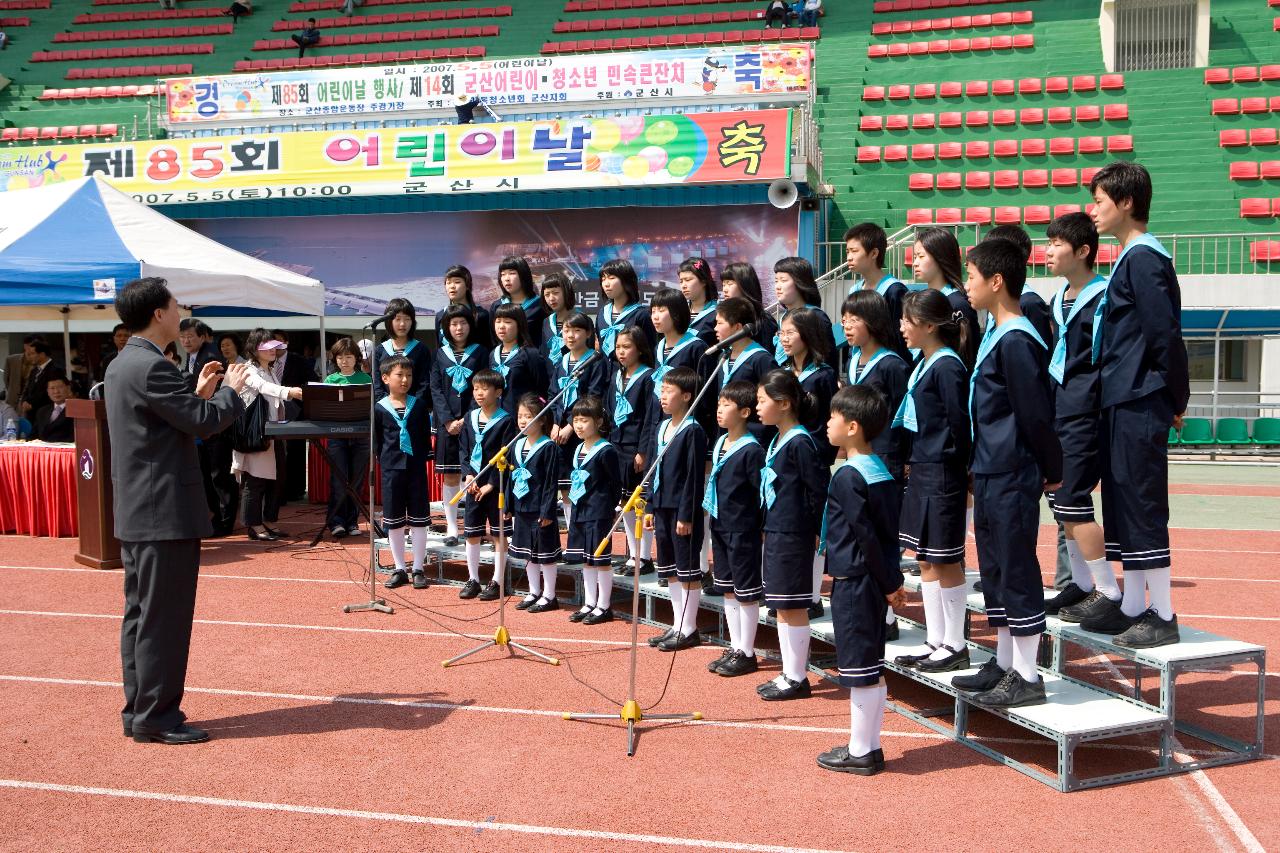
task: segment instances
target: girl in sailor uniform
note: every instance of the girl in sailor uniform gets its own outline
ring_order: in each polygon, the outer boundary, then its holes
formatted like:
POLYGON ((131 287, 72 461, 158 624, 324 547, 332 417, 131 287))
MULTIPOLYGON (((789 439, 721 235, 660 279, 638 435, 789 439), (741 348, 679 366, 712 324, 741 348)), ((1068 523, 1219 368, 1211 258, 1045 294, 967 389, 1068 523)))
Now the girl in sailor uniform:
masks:
POLYGON ((710 265, 703 257, 688 258, 680 265, 678 274, 680 290, 688 303, 690 318, 689 327, 703 342, 706 346, 712 346, 716 341, 714 327, 718 295, 716 281, 712 275, 710 265))
MULTIPOLYGON (((651 462, 646 452, 661 415, 653 378, 653 351, 646 336, 632 327, 619 332, 615 342, 614 358, 617 364, 604 397, 605 411, 610 414, 612 429, 609 436, 619 455, 621 472, 622 501, 628 500, 651 462)), ((630 560, 640 560, 642 575, 654 571, 650 555, 653 541, 652 531, 643 531, 640 540, 636 536, 636 513, 628 512, 623 519, 630 560)), ((631 574, 625 565, 618 568, 618 574, 631 574)))
POLYGON ((505 385, 500 402, 503 409, 513 408, 525 393, 535 393, 541 396, 546 396, 548 381, 545 363, 530 339, 527 325, 526 312, 517 305, 510 304, 498 307, 494 314, 494 329, 497 342, 490 355, 489 367, 502 375, 505 385))
POLYGON ((466 415, 474 406, 470 379, 478 371, 483 369, 489 360, 489 350, 473 340, 473 312, 464 305, 451 305, 438 318, 446 342, 433 353, 429 382, 429 386, 435 422, 435 438, 436 472, 442 476, 442 496, 447 527, 445 545, 454 548, 458 543, 458 507, 453 501, 460 487, 461 466, 459 456, 460 436, 466 415))
POLYGON ((525 314, 526 326, 531 343, 535 348, 542 343, 543 324, 547 314, 547 308, 534 283, 532 272, 526 259, 522 257, 508 256, 501 261, 498 269, 499 285, 503 295, 490 306, 490 313, 496 318, 498 308, 508 305, 519 306, 525 314))
POLYGON ((467 267, 455 264, 447 269, 444 276, 444 288, 450 304, 436 313, 436 330, 439 344, 443 346, 449 342, 443 316, 449 309, 458 306, 465 306, 471 315, 471 337, 467 343, 478 343, 487 350, 492 348, 494 341, 490 312, 483 307, 476 305, 473 295, 473 282, 472 275, 467 267))
POLYGON ((622 259, 615 259, 605 263, 600 270, 600 285, 605 304, 600 308, 596 318, 596 326, 600 339, 600 350, 607 357, 612 357, 616 335, 621 329, 633 326, 639 327, 653 345, 656 341, 656 335, 649 315, 640 296, 637 274, 630 262, 622 259))
POLYGON ((547 402, 535 393, 527 393, 520 400, 517 411, 517 426, 524 435, 516 441, 509 461, 513 466, 508 485, 513 534, 507 551, 511 557, 525 560, 529 592, 515 608, 541 613, 558 607, 555 594, 556 563, 561 559, 561 546, 557 521, 555 480, 559 469, 560 448, 547 434, 551 421, 550 411, 538 416, 547 402))
POLYGON ((587 315, 578 313, 570 317, 561 330, 565 343, 565 350, 553 370, 551 385, 553 395, 563 391, 554 404, 552 437, 562 449, 558 478, 566 524, 571 521, 572 503, 568 498, 572 455, 579 442, 572 425, 572 408, 578 399, 587 395, 603 397, 609 382, 611 369, 608 361, 597 352, 589 348, 595 332, 593 323, 587 315), (580 365, 583 365, 581 372, 574 376, 580 365))
POLYGON ((601 542, 612 538, 611 530, 616 514, 621 481, 619 457, 615 448, 606 438, 610 426, 600 397, 593 395, 578 397, 571 410, 572 426, 579 441, 571 460, 569 499, 573 506, 565 557, 567 562, 583 565, 584 605, 569 617, 571 621, 592 625, 612 621, 611 598, 612 594, 611 543, 599 554, 595 553, 601 542))
MULTIPOLYGON (((381 377, 380 368, 383 359, 399 354, 410 359, 414 378, 408 395, 421 399, 428 396, 428 385, 431 361, 427 348, 416 339, 416 310, 408 300, 396 298, 388 301, 385 313, 392 318, 388 323, 388 335, 373 351, 373 373, 375 401, 387 395, 386 386, 381 377)), ((430 402, 429 398, 423 402, 430 402)))

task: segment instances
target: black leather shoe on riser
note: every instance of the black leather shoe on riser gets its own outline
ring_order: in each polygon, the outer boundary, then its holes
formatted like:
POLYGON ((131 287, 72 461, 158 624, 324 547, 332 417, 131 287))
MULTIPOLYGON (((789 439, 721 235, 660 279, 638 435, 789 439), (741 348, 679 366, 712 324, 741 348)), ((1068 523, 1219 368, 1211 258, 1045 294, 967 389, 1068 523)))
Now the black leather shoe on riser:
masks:
POLYGON ((1154 610, 1148 610, 1140 616, 1133 626, 1114 638, 1116 645, 1137 649, 1151 648, 1178 643, 1180 638, 1176 614, 1169 620, 1162 620, 1154 610))
POLYGON ((1051 599, 1045 602, 1045 612, 1050 615, 1058 615, 1063 608, 1082 603, 1089 595, 1074 583, 1070 583, 1051 599))
POLYGON ((915 665, 920 672, 933 673, 940 673, 971 668, 970 657, 968 649, 954 650, 944 646, 951 653, 941 659, 936 659, 927 658, 915 665))
POLYGON ((650 637, 647 641, 648 645, 655 648, 659 646, 659 644, 670 637, 674 633, 673 629, 669 629, 661 635, 650 637))
POLYGON ((998 685, 990 690, 976 694, 971 698, 974 703, 991 708, 1014 708, 1047 702, 1043 680, 1039 679, 1033 683, 1025 681, 1016 671, 1011 669, 1007 672, 998 685))
POLYGON ((862 756, 850 756, 847 746, 841 745, 817 756, 817 762, 820 767, 831 771, 849 773, 865 776, 875 775, 883 770, 884 766, 882 751, 878 760, 876 759, 877 750, 862 756))
POLYGON ((996 662, 995 658, 989 658, 975 674, 954 677, 951 682, 952 686, 959 690, 970 692, 980 692, 989 690, 997 686, 1004 676, 1005 672, 996 662))
POLYGON ((181 745, 199 743, 208 741, 210 736, 206 731, 185 724, 181 724, 173 729, 166 732, 149 733, 133 731, 131 735, 133 740, 138 743, 159 743, 169 745, 181 745))
POLYGON ((701 638, 698 632, 694 631, 691 635, 686 635, 674 634, 661 642, 656 646, 660 651, 671 652, 693 648, 701 645, 701 638))
POLYGON ((707 670, 712 673, 716 673, 722 664, 727 663, 733 655, 735 650, 731 648, 726 648, 719 657, 708 663, 707 670))
MULTIPOLYGON (((481 591, 478 596, 481 601, 494 601, 498 599, 500 595, 498 583, 490 582, 481 591)), ((529 610, 534 610, 532 606, 529 610)))
POLYGON ((410 582, 407 573, 400 571, 395 571, 388 580, 384 582, 384 587, 388 589, 394 589, 406 585, 410 582))
POLYGON ((798 682, 787 679, 788 684, 787 688, 781 688, 773 681, 769 682, 758 691, 762 699, 766 701, 783 701, 810 697, 812 693, 811 685, 806 679, 798 682))
POLYGON ((717 669, 717 674, 723 677, 735 677, 750 674, 757 672, 759 667, 757 657, 749 656, 737 650, 731 658, 717 669))
POLYGON ((1124 632, 1134 625, 1136 620, 1124 614, 1119 604, 1104 597, 1098 614, 1082 621, 1080 625, 1083 630, 1093 633, 1098 633, 1115 636, 1124 632))

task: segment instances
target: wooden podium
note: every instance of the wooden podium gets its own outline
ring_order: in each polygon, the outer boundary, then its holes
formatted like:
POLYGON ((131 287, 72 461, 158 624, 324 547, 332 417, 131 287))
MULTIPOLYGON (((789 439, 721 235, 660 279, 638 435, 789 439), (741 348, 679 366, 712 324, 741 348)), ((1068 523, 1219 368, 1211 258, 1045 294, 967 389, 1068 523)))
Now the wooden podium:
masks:
POLYGON ((79 551, 73 556, 76 562, 93 568, 110 569, 121 567, 120 546, 114 534, 113 497, 110 470, 110 451, 105 404, 102 400, 71 399, 66 403, 67 414, 74 422, 76 452, 79 541, 79 551))

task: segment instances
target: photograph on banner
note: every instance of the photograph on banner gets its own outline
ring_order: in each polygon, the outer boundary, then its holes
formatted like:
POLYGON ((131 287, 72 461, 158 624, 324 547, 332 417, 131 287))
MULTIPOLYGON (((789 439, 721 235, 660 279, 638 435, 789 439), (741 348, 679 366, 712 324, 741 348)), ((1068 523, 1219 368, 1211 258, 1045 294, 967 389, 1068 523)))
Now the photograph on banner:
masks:
POLYGON ((712 183, 749 180, 765 182, 790 175, 791 110, 773 110, 681 114, 346 131, 276 133, 0 150, 0 190, 10 191, 97 174, 145 204, 382 195, 475 193, 712 183))
POLYGON ((492 106, 631 101, 658 98, 807 94, 811 81, 811 47, 788 43, 568 56, 517 58, 444 63, 285 71, 266 73, 170 78, 164 83, 167 94, 167 118, 171 125, 193 125, 207 122, 264 121, 312 116, 376 114, 453 109, 456 95, 476 96, 492 106))
POLYGON ((551 272, 562 272, 576 282, 580 306, 593 312, 600 305, 599 270, 611 258, 625 258, 636 267, 645 297, 662 284, 677 286, 679 264, 689 256, 706 257, 717 275, 724 265, 737 261, 751 262, 766 280, 775 260, 797 253, 797 210, 780 210, 767 205, 702 207, 575 209, 544 211, 490 211, 296 217, 208 219, 184 221, 187 226, 220 243, 286 269, 320 279, 325 283, 327 315, 380 315, 389 298, 406 298, 423 311, 436 311, 447 304, 442 275, 453 264, 463 264, 473 273, 475 301, 486 306, 498 298, 497 267, 502 258, 512 254, 529 258, 537 282, 551 272))

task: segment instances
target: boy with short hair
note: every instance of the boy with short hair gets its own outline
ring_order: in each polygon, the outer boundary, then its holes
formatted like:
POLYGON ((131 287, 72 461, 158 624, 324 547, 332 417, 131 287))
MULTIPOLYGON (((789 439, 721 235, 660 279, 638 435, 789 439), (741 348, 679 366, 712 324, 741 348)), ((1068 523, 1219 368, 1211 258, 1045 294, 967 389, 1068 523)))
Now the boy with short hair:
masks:
POLYGON ((840 685, 850 688, 850 740, 817 757, 818 765, 828 770, 872 776, 885 768, 880 739, 888 688, 881 679, 887 630, 886 617, 889 605, 901 608, 905 602, 898 547, 898 521, 901 490, 882 460, 873 453, 870 443, 888 426, 889 412, 883 397, 869 386, 851 385, 839 391, 832 400, 826 435, 833 446, 844 450, 847 458, 831 478, 826 513, 827 573, 832 576, 831 607, 840 685))
POLYGON ((1122 605, 1104 604, 1102 612, 1081 622, 1083 629, 1115 635, 1117 645, 1146 648, 1179 642, 1179 632, 1171 596, 1169 530, 1167 436, 1170 427, 1180 427, 1190 396, 1186 347, 1182 338, 1180 285, 1169 253, 1147 230, 1152 192, 1149 172, 1137 163, 1115 162, 1100 170, 1089 185, 1096 205, 1091 215, 1099 233, 1116 237, 1123 248, 1113 267, 1102 314, 1100 435, 1103 509, 1107 558, 1121 561, 1126 572, 1122 605))
POLYGON ((997 632, 997 654, 974 675, 957 677, 951 682, 959 689, 976 692, 971 701, 988 707, 1007 708, 1045 702, 1044 685, 1037 668, 1038 641, 1045 628, 1043 588, 1036 550, 1040 494, 1054 491, 1061 485, 1062 451, 1053 427, 1053 407, 1047 372, 1047 345, 1020 311, 1019 300, 1026 277, 1026 259, 1020 247, 1006 239, 988 239, 969 252, 966 290, 975 309, 988 310, 990 317, 971 376, 970 411, 974 436, 972 473, 977 547, 988 621, 997 632))
MULTIPOLYGON (((1019 298, 1020 310, 1044 341, 1048 342, 1051 338, 1053 329, 1049 305, 1034 290, 1024 290, 1019 298)), ((1023 253, 1025 262, 1029 264, 1032 252, 1032 242, 1027 232, 1018 225, 1008 224, 996 226, 988 232, 985 239, 1004 239, 1016 244, 1023 253)))
POLYGON ((1093 270, 1099 238, 1088 214, 1070 213, 1056 219, 1048 226, 1047 264, 1050 271, 1066 279, 1050 305, 1056 326, 1049 368, 1054 390, 1056 430, 1063 449, 1063 486, 1049 498, 1054 516, 1065 529, 1072 581, 1054 598, 1046 603, 1046 612, 1075 623, 1092 611, 1101 595, 1117 603, 1121 596, 1114 572, 1106 559, 1102 529, 1095 520, 1092 494, 1101 477, 1098 437, 1100 404, 1099 367, 1096 357, 1101 333, 1100 322, 1107 286, 1106 279, 1093 270))
POLYGON ((756 386, 735 380, 720 390, 716 411, 717 425, 726 432, 714 444, 703 506, 709 515, 714 583, 723 600, 730 645, 720 657, 707 666, 710 671, 726 678, 757 672, 758 662, 755 653, 755 639, 763 590, 762 567, 762 517, 759 498, 761 471, 764 465, 765 450, 747 428, 754 413, 757 397, 756 386))
MULTIPOLYGON (((733 342, 728 351, 728 357, 720 362, 716 369, 715 380, 717 393, 733 381, 749 382, 753 387, 768 373, 777 366, 774 362, 772 354, 749 336, 733 342)), ((742 330, 745 325, 756 322, 757 318, 753 306, 745 299, 737 296, 719 300, 716 311, 715 332, 718 340, 723 341, 742 330)), ((759 440, 765 432, 754 419, 752 430, 759 440)))
POLYGON ((430 454, 430 406, 410 393, 413 383, 413 362, 401 355, 386 358, 379 364, 379 373, 387 394, 379 400, 375 408, 374 439, 382 473, 383 521, 395 566, 393 573, 383 586, 392 590, 410 582, 405 563, 406 525, 413 531, 413 585, 417 590, 428 586, 423 567, 430 510, 427 493, 426 462, 430 454))
MULTIPOLYGON (((476 406, 466 416, 460 433, 459 456, 464 490, 467 494, 464 505, 464 531, 466 556, 469 579, 459 592, 459 597, 464 599, 479 598, 485 601, 497 600, 500 590, 499 581, 505 568, 505 554, 496 547, 494 554, 494 575, 482 591, 479 581, 480 546, 487 529, 490 535, 497 536, 501 525, 498 502, 498 471, 495 466, 477 478, 478 473, 486 467, 495 454, 513 438, 516 429, 515 420, 498 405, 504 389, 503 376, 495 370, 483 369, 472 376, 472 395, 476 406)), ((505 531, 508 536, 512 532, 508 523, 505 531)))
MULTIPOLYGON (((850 289, 850 293, 860 289, 878 292, 885 300, 890 314, 892 339, 881 343, 909 364, 912 360, 901 334, 902 300, 909 291, 908 286, 895 276, 884 270, 887 236, 883 228, 873 223, 867 222, 851 227, 845 232, 846 258, 850 271, 861 278, 861 287, 857 283, 850 289)), ((847 344, 842 347, 847 352, 847 344)))
POLYGON ((656 566, 659 577, 668 578, 673 611, 673 627, 661 636, 650 640, 650 645, 669 652, 695 647, 702 643, 696 627, 701 594, 701 570, 699 559, 703 536, 703 475, 706 457, 706 435, 689 410, 700 385, 699 375, 689 367, 677 367, 663 376, 660 396, 661 408, 668 418, 660 423, 651 440, 649 459, 661 459, 649 485, 649 512, 645 518, 645 526, 655 532, 656 566))

